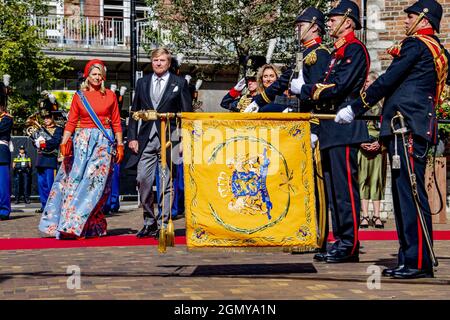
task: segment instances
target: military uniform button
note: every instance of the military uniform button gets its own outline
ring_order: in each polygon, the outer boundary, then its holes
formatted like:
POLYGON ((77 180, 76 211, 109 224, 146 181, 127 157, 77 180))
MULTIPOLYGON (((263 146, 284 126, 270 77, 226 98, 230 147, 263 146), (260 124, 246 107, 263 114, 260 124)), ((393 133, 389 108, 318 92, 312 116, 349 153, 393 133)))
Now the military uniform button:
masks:
POLYGON ((427 135, 430 135, 430 133, 431 132, 427 131, 427 135))
POLYGON ((428 116, 432 116, 432 113, 428 113, 428 116))

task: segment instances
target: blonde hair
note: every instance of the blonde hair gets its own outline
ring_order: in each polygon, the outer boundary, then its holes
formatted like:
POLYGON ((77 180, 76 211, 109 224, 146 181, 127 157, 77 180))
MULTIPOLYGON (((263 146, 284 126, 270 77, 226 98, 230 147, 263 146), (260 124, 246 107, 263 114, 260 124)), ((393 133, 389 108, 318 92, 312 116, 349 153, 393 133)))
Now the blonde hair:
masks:
MULTIPOLYGON (((88 75, 91 73, 94 68, 95 68, 99 69, 102 75, 104 81, 102 81, 101 85, 100 92, 104 94, 105 92, 105 85, 104 85, 106 77, 106 68, 101 64, 93 64, 89 69, 88 75)), ((88 77, 81 83, 80 88, 83 91, 87 91, 89 87, 89 82, 88 77)))
POLYGON ((154 49, 151 53, 151 60, 153 60, 155 58, 165 54, 168 58, 169 64, 170 65, 172 58, 172 56, 170 52, 167 48, 162 47, 160 48, 154 49))
POLYGON ((266 64, 264 65, 258 69, 257 75, 258 89, 264 91, 263 80, 263 75, 264 71, 268 69, 272 69, 275 73, 276 75, 276 79, 278 79, 279 78, 281 73, 277 67, 275 65, 271 64, 266 64))

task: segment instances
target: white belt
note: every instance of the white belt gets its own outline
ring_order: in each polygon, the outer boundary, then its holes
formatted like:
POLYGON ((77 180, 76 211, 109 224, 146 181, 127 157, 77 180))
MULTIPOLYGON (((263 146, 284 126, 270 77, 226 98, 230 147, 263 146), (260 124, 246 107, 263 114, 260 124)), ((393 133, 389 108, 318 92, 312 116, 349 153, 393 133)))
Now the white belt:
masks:
POLYGON ((0 145, 4 145, 9 146, 9 142, 4 140, 0 140, 0 145))

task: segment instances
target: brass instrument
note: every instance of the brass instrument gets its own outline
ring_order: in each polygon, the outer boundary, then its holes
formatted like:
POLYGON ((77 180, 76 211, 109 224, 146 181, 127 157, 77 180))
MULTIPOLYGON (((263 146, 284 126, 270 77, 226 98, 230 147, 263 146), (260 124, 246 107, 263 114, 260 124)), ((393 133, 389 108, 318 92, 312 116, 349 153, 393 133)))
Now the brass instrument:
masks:
MULTIPOLYGON (((34 146, 34 142, 37 138, 42 137, 46 140, 50 140, 52 136, 50 132, 42 125, 41 125, 39 117, 39 113, 37 112, 28 117, 25 123, 26 127, 24 131, 33 142, 34 146)), ((39 151, 48 154, 57 154, 58 150, 54 150, 49 152, 47 151, 41 150, 39 151)))

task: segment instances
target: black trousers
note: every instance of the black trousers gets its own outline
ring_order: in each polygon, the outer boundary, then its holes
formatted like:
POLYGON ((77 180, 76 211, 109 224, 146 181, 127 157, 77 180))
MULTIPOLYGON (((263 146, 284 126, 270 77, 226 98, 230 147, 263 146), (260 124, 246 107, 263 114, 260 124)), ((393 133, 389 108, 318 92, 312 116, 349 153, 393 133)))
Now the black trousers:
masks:
POLYGON ((27 170, 15 170, 14 173, 14 183, 15 199, 17 200, 21 198, 19 197, 24 197, 25 199, 29 199, 31 190, 31 175, 29 171, 27 170))
MULTIPOLYGON (((410 145, 405 156, 401 135, 397 139, 397 153, 400 157, 401 162, 400 169, 391 169, 392 179, 392 190, 394 211, 397 231, 400 246, 398 254, 398 265, 403 264, 410 268, 419 269, 431 269, 432 267, 430 256, 426 245, 424 236, 414 200, 406 161, 408 158, 411 164, 411 170, 416 174, 417 187, 418 195, 423 216, 432 241, 432 220, 425 184, 425 174, 427 155, 429 144, 422 138, 408 135, 404 138, 410 145)), ((383 142, 388 148, 389 154, 389 158, 392 164, 392 157, 395 153, 395 141, 393 135, 383 142)))
POLYGON ((333 147, 322 150, 323 164, 323 172, 327 191, 328 203, 330 207, 333 231, 336 242, 332 245, 331 249, 336 249, 345 253, 355 255, 359 253, 359 242, 358 233, 360 214, 360 201, 358 177, 358 167, 357 156, 359 145, 345 145, 341 146, 333 147))

